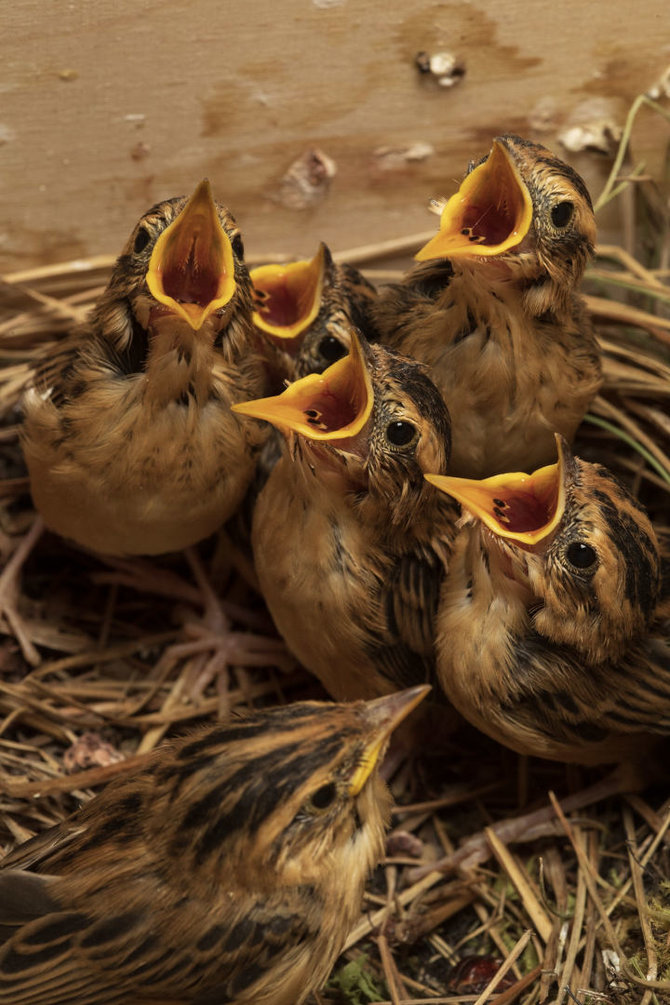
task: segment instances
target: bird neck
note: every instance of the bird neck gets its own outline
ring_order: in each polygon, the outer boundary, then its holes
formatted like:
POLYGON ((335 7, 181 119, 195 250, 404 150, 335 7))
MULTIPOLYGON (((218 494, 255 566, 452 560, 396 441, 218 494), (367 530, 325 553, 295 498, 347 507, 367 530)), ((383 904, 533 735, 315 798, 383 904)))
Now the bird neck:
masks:
POLYGON ((512 314, 518 314, 528 322, 537 319, 567 320, 575 310, 573 287, 554 277, 534 258, 522 259, 511 264, 491 260, 484 264, 454 263, 454 275, 444 292, 450 302, 461 303, 465 307, 466 315, 473 314, 477 321, 490 324, 494 339, 498 331, 505 332, 505 318, 512 314))
POLYGON ((413 547, 425 545, 433 550, 444 551, 445 563, 456 532, 455 528, 459 513, 456 504, 445 494, 437 492, 422 477, 418 486, 405 481, 400 487, 394 482, 378 483, 357 475, 349 479, 350 472, 334 460, 330 465, 325 454, 316 464, 314 454, 302 444, 295 449, 286 448, 280 463, 285 477, 289 479, 292 504, 299 509, 317 511, 333 525, 355 524, 367 540, 379 542, 388 553, 405 552, 413 547))
POLYGON ((385 549, 394 552, 404 552, 411 548, 425 546, 445 553, 445 564, 454 538, 458 512, 457 508, 447 496, 437 492, 423 480, 419 486, 406 482, 401 486, 392 486, 371 484, 366 491, 350 498, 351 505, 356 514, 356 518, 369 527, 373 537, 382 542, 385 549))
POLYGON ((468 524, 459 533, 454 544, 443 594, 439 628, 441 675, 446 693, 455 706, 470 719, 488 716, 519 689, 518 658, 518 641, 532 630, 527 609, 529 598, 527 589, 509 576, 491 560, 482 542, 480 528, 468 524))
POLYGON ((191 399, 203 406, 210 396, 213 382, 213 370, 215 359, 213 340, 202 333, 193 331, 187 323, 179 319, 170 318, 168 323, 153 325, 149 335, 149 346, 145 368, 146 380, 144 394, 145 402, 150 406, 163 407, 173 401, 191 399))

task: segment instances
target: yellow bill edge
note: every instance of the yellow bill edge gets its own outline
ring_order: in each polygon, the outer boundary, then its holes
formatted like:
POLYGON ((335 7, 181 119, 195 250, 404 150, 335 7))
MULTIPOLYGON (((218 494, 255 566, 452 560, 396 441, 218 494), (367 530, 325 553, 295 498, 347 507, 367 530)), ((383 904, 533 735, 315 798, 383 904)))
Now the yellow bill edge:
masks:
POLYGON ((231 405, 233 411, 267 421, 283 431, 291 430, 313 441, 333 441, 353 437, 363 429, 371 414, 374 399, 372 385, 359 340, 353 331, 349 354, 334 363, 321 374, 310 374, 293 383, 279 395, 231 405))
POLYGON ((566 501, 566 466, 569 455, 567 445, 561 436, 556 435, 558 458, 556 463, 538 469, 531 474, 513 472, 477 480, 429 474, 425 475, 426 480, 454 498, 476 518, 486 525, 496 536, 529 546, 536 545, 554 533, 563 518, 566 501))
POLYGON ((270 264, 254 268, 250 273, 254 288, 264 295, 263 303, 252 315, 255 326, 277 340, 291 340, 303 333, 315 321, 321 306, 325 267, 325 246, 322 242, 315 256, 310 260, 302 260, 284 265, 270 264))
POLYGON ((505 145, 496 139, 489 157, 466 176, 459 189, 447 202, 442 212, 439 232, 414 257, 420 261, 437 258, 480 257, 497 256, 516 247, 527 234, 532 224, 533 210, 530 193, 505 145))
POLYGON ((421 685, 366 702, 365 717, 369 719, 370 739, 363 752, 349 784, 349 795, 354 796, 359 794, 384 752, 393 731, 424 698, 431 689, 429 685, 421 685))
POLYGON ((146 280, 152 296, 186 321, 195 330, 199 330, 207 317, 230 301, 236 289, 234 260, 231 242, 221 224, 208 180, 204 179, 197 187, 185 206, 175 219, 163 232, 157 241, 150 259, 146 280))

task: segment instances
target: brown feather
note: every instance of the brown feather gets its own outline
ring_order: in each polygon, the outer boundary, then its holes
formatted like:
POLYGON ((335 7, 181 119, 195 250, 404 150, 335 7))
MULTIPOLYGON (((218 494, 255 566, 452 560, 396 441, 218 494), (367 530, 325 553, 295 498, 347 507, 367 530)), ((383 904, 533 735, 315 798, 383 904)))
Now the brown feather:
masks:
MULTIPOLYGON (((365 878, 383 852, 383 831, 389 815, 389 795, 374 768, 393 728, 423 696, 415 690, 371 704, 344 705, 308 703, 252 713, 231 723, 213 725, 159 748, 139 771, 113 781, 54 836, 33 874, 0 864, 0 931, 6 942, 0 949, 0 1005, 97 1005, 110 1002, 141 1003, 173 1001, 182 1005, 249 1004, 298 1005, 326 976, 360 908, 365 878), (352 782, 368 762, 372 770, 359 792, 352 782)), ((21 848, 5 861, 21 860, 21 848)))
POLYGON ((187 546, 213 533, 238 506, 253 475, 256 455, 265 437, 263 429, 230 412, 230 404, 263 394, 266 378, 251 322, 251 283, 243 261, 236 222, 224 207, 216 206, 220 223, 233 248, 235 291, 229 303, 209 316, 196 332, 181 318, 158 307, 145 282, 149 260, 158 239, 187 203, 180 197, 158 204, 138 223, 89 322, 71 335, 55 356, 38 367, 24 402, 23 448, 30 475, 34 501, 48 527, 82 545, 105 554, 158 554, 187 546), (150 237, 138 253, 133 250, 140 230, 150 237))
POLYGON ((380 341, 426 364, 452 415, 453 443, 450 474, 478 478, 505 471, 530 470, 555 460, 554 432, 571 440, 601 382, 600 358, 594 333, 577 290, 595 240, 595 224, 588 192, 578 175, 543 147, 507 135, 498 141, 506 146, 528 188, 533 205, 532 229, 520 245, 495 257, 424 261, 411 270, 402 283, 381 289, 373 314, 380 341), (569 200, 575 209, 567 227, 558 229, 551 223, 551 207, 569 200))
POLYGON ((521 753, 583 763, 615 762, 642 751, 653 735, 670 735, 670 606, 667 599, 659 602, 661 560, 657 538, 646 513, 607 469, 574 457, 568 469, 566 506, 560 525, 548 541, 532 548, 498 536, 470 517, 455 543, 439 609, 438 672, 441 686, 458 710, 478 728, 521 753), (589 548, 590 563, 580 568, 571 563, 571 547, 575 546, 589 548))

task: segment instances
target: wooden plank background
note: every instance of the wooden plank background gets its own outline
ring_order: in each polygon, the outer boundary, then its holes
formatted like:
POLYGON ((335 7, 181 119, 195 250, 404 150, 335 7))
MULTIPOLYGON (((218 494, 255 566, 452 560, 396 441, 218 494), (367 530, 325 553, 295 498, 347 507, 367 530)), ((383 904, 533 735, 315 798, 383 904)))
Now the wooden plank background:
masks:
MULTIPOLYGON (((452 193, 470 158, 485 154, 495 134, 513 130, 562 152, 556 136, 571 122, 609 118, 621 124, 633 97, 652 86, 670 65, 670 17, 666 0, 639 0, 633 5, 601 0, 480 0, 453 2, 376 0, 134 0, 21 0, 3 5, 0 47, 0 272, 100 253, 117 253, 138 216, 158 199, 191 191, 202 176, 211 178, 217 197, 234 210, 252 252, 311 254, 322 237, 336 250, 433 228, 437 221, 425 212, 429 197, 452 193), (308 189, 307 205, 299 210, 288 205, 301 190, 282 180, 293 162, 317 148, 337 165, 331 185, 308 189), (458 83, 447 89, 416 69, 415 56, 449 51, 466 71, 458 83)), ((656 172, 668 141, 668 124, 645 110, 634 132, 634 151, 656 172)), ((608 159, 587 153, 569 157, 597 194, 607 173, 608 159)), ((618 220, 611 212, 604 222, 604 236, 616 236, 618 220)))

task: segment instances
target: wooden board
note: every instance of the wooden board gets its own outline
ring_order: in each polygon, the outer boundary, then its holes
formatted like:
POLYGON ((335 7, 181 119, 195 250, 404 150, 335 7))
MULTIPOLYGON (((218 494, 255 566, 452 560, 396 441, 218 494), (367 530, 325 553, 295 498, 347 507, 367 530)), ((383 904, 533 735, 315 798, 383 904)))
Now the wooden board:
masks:
MULTIPOLYGON (((659 78, 669 65, 667 0, 640 0, 634 5, 568 0, 446 2, 381 0, 168 0, 20 0, 4 5, 0 71, 0 272, 105 252, 117 253, 138 216, 158 199, 191 191, 201 177, 209 175, 218 198, 233 208, 251 251, 311 256, 319 238, 338 249, 433 228, 436 220, 425 212, 429 197, 452 193, 470 158, 485 154, 494 135, 511 130, 560 150, 556 137, 571 121, 610 117, 621 124, 632 99, 659 78), (332 183, 304 189, 282 180, 293 161, 319 149, 337 165, 332 183), (451 53, 465 72, 452 87, 441 86, 432 74, 420 74, 415 61, 419 53, 451 53)), ((668 124, 645 110, 634 133, 635 153, 657 171, 668 139, 668 124)), ((607 172, 608 160, 592 153, 569 157, 597 193, 607 172)), ((606 237, 616 236, 617 218, 605 220, 606 237)))

